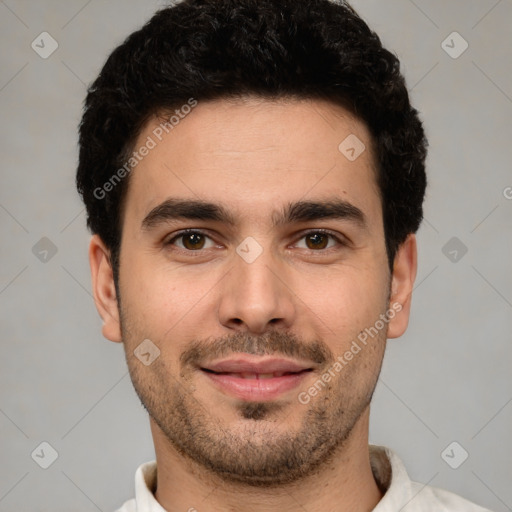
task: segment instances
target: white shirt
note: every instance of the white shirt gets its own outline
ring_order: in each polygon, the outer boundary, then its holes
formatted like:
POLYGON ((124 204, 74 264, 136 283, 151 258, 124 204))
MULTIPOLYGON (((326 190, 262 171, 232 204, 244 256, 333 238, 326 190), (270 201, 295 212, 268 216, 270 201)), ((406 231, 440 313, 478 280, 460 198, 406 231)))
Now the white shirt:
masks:
MULTIPOLYGON (((388 448, 370 445, 370 458, 373 474, 380 488, 386 490, 384 496, 372 512, 490 512, 491 511, 472 503, 453 493, 433 487, 411 481, 402 462, 396 454, 388 448)), ((150 461, 139 466, 135 474, 135 498, 125 502, 116 512, 167 512, 157 501, 153 495, 156 479, 156 461, 150 461)))

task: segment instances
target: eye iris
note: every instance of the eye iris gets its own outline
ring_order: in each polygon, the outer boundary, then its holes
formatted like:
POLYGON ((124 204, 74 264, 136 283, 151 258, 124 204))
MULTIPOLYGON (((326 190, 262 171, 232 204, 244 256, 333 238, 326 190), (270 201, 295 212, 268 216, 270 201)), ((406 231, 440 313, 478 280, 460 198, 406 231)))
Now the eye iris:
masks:
POLYGON ((313 234, 307 235, 306 240, 307 245, 309 249, 323 249, 327 246, 328 242, 328 236, 324 234, 320 233, 315 233, 313 234))
POLYGON ((201 234, 195 233, 191 233, 183 235, 183 245, 188 249, 192 250, 197 249, 201 249, 204 245, 204 238, 201 234))

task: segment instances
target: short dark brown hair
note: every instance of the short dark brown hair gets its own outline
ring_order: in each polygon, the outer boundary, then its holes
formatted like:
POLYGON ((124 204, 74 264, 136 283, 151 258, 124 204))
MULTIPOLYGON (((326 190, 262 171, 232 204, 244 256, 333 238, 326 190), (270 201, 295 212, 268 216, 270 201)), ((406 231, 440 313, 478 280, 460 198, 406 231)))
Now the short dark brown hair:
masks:
POLYGON ((427 143, 418 112, 412 107, 397 57, 383 47, 379 38, 346 2, 323 0, 185 0, 156 13, 151 20, 114 50, 88 91, 80 127, 77 187, 86 206, 88 227, 100 236, 110 251, 115 275, 118 269, 123 204, 129 182, 128 173, 105 193, 97 193, 124 165, 142 128, 152 115, 178 108, 193 98, 197 101, 252 95, 272 99, 286 98, 323 99, 347 107, 366 124, 372 134, 377 164, 377 179, 381 197, 387 253, 391 268, 397 249, 410 233, 416 232, 422 220, 422 206, 426 186, 425 163, 427 143))

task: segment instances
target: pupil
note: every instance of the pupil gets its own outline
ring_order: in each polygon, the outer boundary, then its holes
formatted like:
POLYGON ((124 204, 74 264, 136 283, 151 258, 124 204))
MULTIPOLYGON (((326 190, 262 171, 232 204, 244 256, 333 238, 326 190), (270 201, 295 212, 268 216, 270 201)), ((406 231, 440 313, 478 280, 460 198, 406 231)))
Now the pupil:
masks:
POLYGON ((202 235, 195 233, 191 233, 185 237, 184 245, 189 249, 195 249, 202 248, 199 246, 202 246, 201 241, 202 235))
POLYGON ((325 248, 327 244, 326 243, 327 238, 324 234, 318 233, 316 234, 309 235, 308 240, 313 242, 311 243, 312 247, 308 247, 313 249, 317 248, 325 248))

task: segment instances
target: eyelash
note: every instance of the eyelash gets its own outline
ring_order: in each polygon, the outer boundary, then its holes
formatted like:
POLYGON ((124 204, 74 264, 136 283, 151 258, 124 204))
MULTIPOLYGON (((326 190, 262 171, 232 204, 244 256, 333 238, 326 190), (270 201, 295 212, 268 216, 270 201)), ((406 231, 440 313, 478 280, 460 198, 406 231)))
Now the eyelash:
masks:
MULTIPOLYGON (((187 235, 196 234, 206 237, 213 241, 212 237, 200 230, 192 229, 187 229, 175 234, 172 238, 165 242, 164 246, 173 246, 175 241, 187 235)), ((337 242, 338 246, 348 246, 347 242, 341 239, 336 235, 328 230, 320 229, 312 230, 303 233, 299 239, 301 240, 309 235, 318 234, 326 235, 337 242)), ((204 249, 199 249, 195 251, 178 247, 175 249, 192 254, 195 253, 201 253, 204 249)), ((315 249, 309 249, 310 252, 317 253, 325 252, 335 248, 330 246, 330 248, 314 250, 315 249)))

